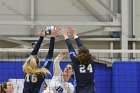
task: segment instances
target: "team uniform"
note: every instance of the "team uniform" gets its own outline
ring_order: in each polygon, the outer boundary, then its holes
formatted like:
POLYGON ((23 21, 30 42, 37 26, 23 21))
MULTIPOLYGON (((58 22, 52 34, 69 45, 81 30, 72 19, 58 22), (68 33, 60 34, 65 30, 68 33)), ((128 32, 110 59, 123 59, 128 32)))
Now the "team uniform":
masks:
MULTIPOLYGON (((24 86, 23 93, 39 93, 41 86, 44 81, 44 80, 46 77, 46 75, 42 73, 38 74, 34 74, 30 73, 31 74, 24 73, 25 81, 24 82, 24 86)), ((56 38, 52 37, 51 36, 50 43, 48 54, 46 57, 45 62, 43 66, 44 67, 48 69, 49 69, 50 65, 52 60, 51 59, 53 55, 54 45, 55 39, 56 38)), ((44 37, 40 37, 38 41, 30 55, 30 56, 35 55, 37 55, 38 52, 41 44, 43 40, 44 37)))
POLYGON ((39 93, 41 85, 45 78, 45 75, 41 74, 38 75, 34 74, 26 74, 25 77, 24 86, 23 93, 39 93))
POLYGON ((67 82, 64 81, 63 77, 63 73, 60 67, 60 62, 62 58, 62 57, 57 56, 55 60, 54 61, 54 74, 50 82, 49 81, 48 89, 42 92, 45 93, 73 93, 74 91, 74 87, 71 83, 67 82))
MULTIPOLYGON (((76 57, 76 53, 69 39, 67 39, 65 40, 68 47, 69 52, 70 56, 71 59, 73 63, 73 67, 75 74, 76 81, 76 85, 75 92, 78 93, 95 93, 94 90, 94 79, 93 81, 94 77, 94 65, 92 61, 91 63, 86 65, 80 64, 80 62, 78 58, 76 57)), ((79 47, 83 46, 79 38, 77 38, 79 37, 75 38, 75 40, 78 46, 79 47)))

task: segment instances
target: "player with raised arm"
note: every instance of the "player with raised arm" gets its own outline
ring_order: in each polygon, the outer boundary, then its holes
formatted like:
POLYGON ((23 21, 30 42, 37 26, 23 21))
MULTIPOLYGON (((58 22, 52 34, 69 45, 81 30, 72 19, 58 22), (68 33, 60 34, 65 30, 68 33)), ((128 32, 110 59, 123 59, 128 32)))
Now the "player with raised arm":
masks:
POLYGON ((63 35, 65 39, 66 44, 67 44, 71 60, 72 60, 74 72, 75 72, 76 84, 76 90, 75 88, 76 93, 95 93, 94 90, 94 64, 91 54, 89 53, 89 49, 88 49, 85 47, 83 45, 80 40, 80 39, 77 34, 74 27, 70 26, 71 27, 68 27, 66 31, 63 31, 63 35), (72 44, 68 36, 68 33, 72 34, 78 46, 78 52, 77 55, 72 44))
MULTIPOLYGON (((53 29, 53 30, 51 29, 51 30, 49 30, 49 33, 51 33, 50 44, 49 44, 49 50, 46 56, 46 58, 45 58, 45 63, 44 63, 43 67, 45 67, 45 68, 50 69, 50 66, 53 61, 52 57, 53 57, 53 52, 54 52, 55 37, 58 35, 59 35, 59 32, 60 32, 60 27, 59 26, 53 26, 55 29, 53 29), (51 30, 52 30, 52 31, 51 30)), ((44 86, 47 86, 47 83, 45 81, 43 82, 41 89, 39 93, 42 93, 42 91, 44 91, 45 89, 43 89, 44 88, 44 86)), ((46 89, 49 89, 46 87, 46 89)))
POLYGON ((70 82, 69 84, 69 80, 71 76, 72 74, 73 76, 73 72, 72 65, 68 64, 65 68, 63 72, 62 71, 60 67, 60 62, 62 59, 63 58, 66 56, 66 52, 65 51, 61 51, 63 52, 59 52, 61 53, 55 58, 54 63, 54 74, 48 86, 49 90, 48 88, 49 91, 47 91, 47 90, 42 93, 73 93, 74 91, 74 87, 70 82))
POLYGON ((52 52, 53 52, 54 46, 54 42, 55 38, 54 40, 55 35, 53 35, 56 33, 57 33, 58 28, 54 29, 57 30, 53 32, 54 34, 52 35, 52 32, 51 34, 52 38, 51 36, 50 42, 51 40, 50 45, 48 55, 47 54, 46 61, 49 63, 46 65, 45 66, 46 62, 44 63, 43 67, 40 67, 40 63, 39 59, 37 55, 38 52, 40 47, 45 35, 45 31, 44 29, 40 31, 39 36, 40 34, 40 37, 34 48, 29 57, 26 61, 23 66, 23 70, 25 77, 24 86, 23 93, 39 93, 40 88, 42 84, 43 83, 47 73, 48 75, 50 72, 48 71, 50 63, 49 59, 48 61, 47 58, 50 59, 51 59, 51 58, 53 54, 54 53, 49 53, 52 52), (53 48, 50 48, 51 47, 53 48))

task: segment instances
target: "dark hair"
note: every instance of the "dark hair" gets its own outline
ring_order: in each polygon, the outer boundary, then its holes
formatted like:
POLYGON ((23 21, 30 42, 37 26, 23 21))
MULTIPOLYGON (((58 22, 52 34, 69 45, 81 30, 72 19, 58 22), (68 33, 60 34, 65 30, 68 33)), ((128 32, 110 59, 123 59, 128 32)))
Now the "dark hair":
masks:
POLYGON ((72 74, 71 77, 74 81, 74 74, 72 74))
POLYGON ((7 83, 8 81, 1 83, 0 86, 0 93, 7 93, 5 92, 7 91, 3 90, 7 88, 7 83))
POLYGON ((80 64, 84 64, 85 65, 91 63, 93 59, 92 58, 91 54, 89 53, 89 49, 84 46, 80 46, 82 47, 79 47, 78 54, 77 56, 80 62, 80 64))
POLYGON ((45 84, 47 88, 48 87, 47 83, 44 81, 44 86, 45 84))

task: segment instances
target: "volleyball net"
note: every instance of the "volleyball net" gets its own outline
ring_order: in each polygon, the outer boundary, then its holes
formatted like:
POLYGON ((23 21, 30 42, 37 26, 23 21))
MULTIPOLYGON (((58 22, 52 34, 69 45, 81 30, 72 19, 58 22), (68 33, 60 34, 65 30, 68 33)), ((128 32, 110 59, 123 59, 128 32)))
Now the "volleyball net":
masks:
MULTIPOLYGON (((126 91, 131 91, 130 93, 138 93, 135 91, 138 90, 139 90, 140 82, 139 77, 140 79, 140 74, 137 72, 140 71, 140 70, 138 66, 140 66, 140 50, 116 50, 94 49, 90 49, 90 53, 95 57, 95 88, 97 93, 117 93, 117 91, 120 91, 120 93, 127 92, 125 93, 129 93, 129 92, 126 91)), ((23 75, 22 66, 27 58, 28 58, 32 49, 11 49, 1 48, 0 51, 0 83, 5 81, 10 80, 14 85, 14 93, 22 93, 24 77, 23 75)), ((68 51, 67 49, 54 49, 54 55, 53 60, 58 55, 60 51, 64 50, 67 51, 67 55, 61 62, 61 68, 63 69, 66 64, 71 63, 71 62, 68 51)), ((47 56, 48 49, 40 49, 38 55, 40 59, 41 62, 43 63, 45 60, 46 54, 47 56)), ((52 69, 52 65, 50 71, 52 73, 53 73, 52 69)))

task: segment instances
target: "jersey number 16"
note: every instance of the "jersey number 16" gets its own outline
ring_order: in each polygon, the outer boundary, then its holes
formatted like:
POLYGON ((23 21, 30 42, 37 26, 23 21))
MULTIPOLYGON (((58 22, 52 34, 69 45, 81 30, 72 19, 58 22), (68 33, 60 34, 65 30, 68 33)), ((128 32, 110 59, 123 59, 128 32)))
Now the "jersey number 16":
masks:
POLYGON ((32 74, 26 74, 25 80, 27 81, 25 82, 30 82, 30 81, 34 83, 37 82, 37 76, 32 74))

